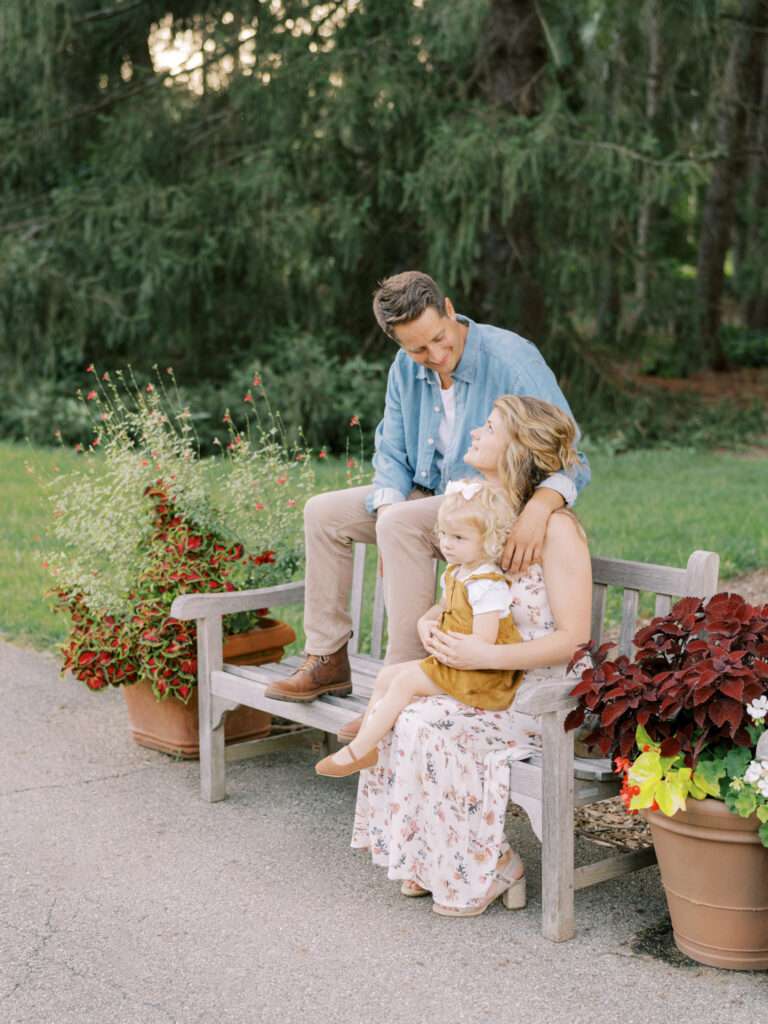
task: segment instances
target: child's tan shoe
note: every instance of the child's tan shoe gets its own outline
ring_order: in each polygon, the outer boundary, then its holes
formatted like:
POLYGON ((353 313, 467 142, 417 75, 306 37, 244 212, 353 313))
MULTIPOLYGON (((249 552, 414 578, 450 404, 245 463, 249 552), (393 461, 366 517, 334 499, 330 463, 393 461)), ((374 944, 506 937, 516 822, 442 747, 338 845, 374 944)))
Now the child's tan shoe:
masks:
POLYGON ((315 770, 318 775, 336 778, 344 777, 374 766, 378 759, 378 750, 375 748, 358 759, 352 753, 352 760, 345 764, 340 764, 334 760, 334 755, 325 757, 315 765, 315 770))

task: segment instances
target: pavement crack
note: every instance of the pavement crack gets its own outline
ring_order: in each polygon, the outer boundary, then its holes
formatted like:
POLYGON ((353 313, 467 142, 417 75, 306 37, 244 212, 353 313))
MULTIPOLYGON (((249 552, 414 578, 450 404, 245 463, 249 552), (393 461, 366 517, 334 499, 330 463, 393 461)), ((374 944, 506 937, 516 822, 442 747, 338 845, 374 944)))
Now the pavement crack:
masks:
POLYGON ((141 768, 118 773, 70 782, 54 783, 4 791, 0 791, 0 797, 16 795, 34 792, 78 787, 127 777, 149 771, 156 770, 166 767, 165 765, 148 765, 141 768))

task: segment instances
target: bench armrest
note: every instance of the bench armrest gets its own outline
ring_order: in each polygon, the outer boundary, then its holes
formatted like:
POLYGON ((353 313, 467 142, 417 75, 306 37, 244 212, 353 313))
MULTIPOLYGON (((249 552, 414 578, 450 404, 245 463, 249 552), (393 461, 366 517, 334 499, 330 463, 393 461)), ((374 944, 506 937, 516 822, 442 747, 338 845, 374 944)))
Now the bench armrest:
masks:
POLYGON ((170 612, 171 616, 180 620, 199 619, 270 607, 304 602, 305 584, 303 580, 275 586, 239 591, 223 592, 207 594, 188 594, 177 597, 173 602, 170 612))
POLYGON ((578 681, 572 677, 557 678, 550 675, 536 677, 535 671, 530 671, 526 676, 517 693, 513 705, 514 710, 528 715, 535 716, 554 711, 569 711, 577 706, 577 699, 568 695, 578 681))

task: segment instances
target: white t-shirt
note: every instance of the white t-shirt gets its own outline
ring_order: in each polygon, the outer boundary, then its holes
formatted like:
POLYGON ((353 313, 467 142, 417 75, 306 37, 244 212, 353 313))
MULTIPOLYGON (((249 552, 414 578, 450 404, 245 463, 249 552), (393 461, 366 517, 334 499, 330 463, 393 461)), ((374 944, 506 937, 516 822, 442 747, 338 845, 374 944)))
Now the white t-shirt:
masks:
MULTIPOLYGON (((511 602, 511 595, 510 586, 506 579, 496 580, 483 579, 470 581, 466 586, 468 599, 474 615, 482 614, 490 612, 499 612, 502 618, 508 614, 511 602)), ((470 569, 462 567, 455 571, 456 580, 463 581, 470 575, 493 573, 504 575, 499 566, 492 563, 485 563, 470 569)), ((442 592, 445 593, 445 571, 441 579, 442 592)))
POLYGON ((435 447, 439 457, 439 466, 445 454, 448 450, 454 434, 456 417, 455 396, 455 385, 447 389, 440 389, 443 412, 440 421, 437 440, 435 447))

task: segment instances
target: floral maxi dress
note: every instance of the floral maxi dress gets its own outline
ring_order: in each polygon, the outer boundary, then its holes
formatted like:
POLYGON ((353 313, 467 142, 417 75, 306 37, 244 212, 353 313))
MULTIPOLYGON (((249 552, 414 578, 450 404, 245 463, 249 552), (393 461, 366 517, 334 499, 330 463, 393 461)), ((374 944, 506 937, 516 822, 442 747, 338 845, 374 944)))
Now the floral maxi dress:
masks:
MULTIPOLYGON (((378 764, 360 775, 351 847, 370 851, 374 864, 387 867, 389 879, 412 879, 431 892, 436 903, 455 908, 468 908, 482 904, 496 875, 496 862, 510 849, 503 831, 510 787, 510 761, 527 758, 536 747, 536 721, 513 710, 489 711, 467 706, 449 695, 417 699, 402 712, 393 730, 380 742, 378 764)), ((511 611, 524 642, 554 630, 541 567, 536 564, 511 582, 511 611)))

